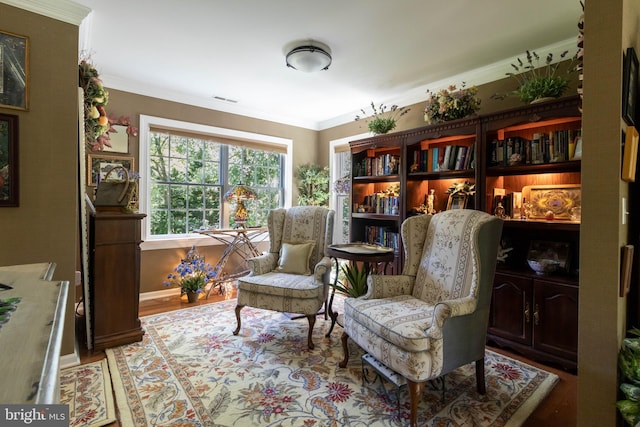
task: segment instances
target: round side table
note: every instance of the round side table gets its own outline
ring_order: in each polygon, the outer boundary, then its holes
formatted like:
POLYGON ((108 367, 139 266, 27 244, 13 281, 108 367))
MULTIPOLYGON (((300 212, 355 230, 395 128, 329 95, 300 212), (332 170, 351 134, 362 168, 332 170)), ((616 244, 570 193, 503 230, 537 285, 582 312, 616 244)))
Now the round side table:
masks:
POLYGON ((394 260, 395 256, 394 250, 390 248, 361 243, 344 244, 330 245, 327 249, 327 254, 335 263, 336 273, 330 299, 327 307, 327 311, 332 321, 331 325, 326 337, 330 336, 338 318, 338 313, 333 311, 332 307, 335 294, 335 286, 338 280, 339 266, 339 259, 355 262, 362 262, 368 274, 372 272, 385 274, 387 265, 394 260))

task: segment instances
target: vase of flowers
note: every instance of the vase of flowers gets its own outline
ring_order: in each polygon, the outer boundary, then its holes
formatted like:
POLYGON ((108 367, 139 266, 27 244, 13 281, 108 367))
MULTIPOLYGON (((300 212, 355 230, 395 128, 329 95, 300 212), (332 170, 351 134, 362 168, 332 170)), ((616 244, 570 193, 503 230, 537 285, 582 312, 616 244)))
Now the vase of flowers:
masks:
POLYGON ((186 294, 190 303, 197 301, 199 294, 203 292, 208 282, 215 278, 217 274, 213 266, 209 263, 205 263, 204 258, 199 255, 194 245, 187 254, 186 258, 182 260, 174 270, 168 274, 167 279, 163 284, 169 287, 180 287, 181 291, 181 295, 186 294))
MULTIPOLYGON (((557 72, 560 62, 553 63, 553 54, 550 53, 546 56, 544 65, 540 65, 540 56, 534 51, 526 51, 525 62, 518 58, 516 62, 510 65, 516 71, 505 74, 514 78, 518 84, 518 88, 511 92, 504 94, 497 94, 492 96, 492 98, 499 99, 503 99, 509 96, 515 96, 519 97, 521 101, 528 104, 538 102, 549 99, 558 98, 563 95, 569 84, 568 76, 557 74, 557 72)), ((567 74, 575 71, 575 67, 571 64, 567 70, 567 74)), ((569 52, 565 51, 559 56, 563 60, 569 52)))
POLYGON ((396 128, 397 121, 403 116, 409 112, 411 108, 403 107, 399 107, 395 105, 388 107, 381 103, 377 108, 373 102, 372 102, 370 103, 373 114, 369 117, 367 112, 361 108, 362 116, 358 115, 355 117, 355 121, 365 120, 367 123, 369 131, 376 135, 385 134, 396 128))
POLYGON ((479 110, 481 101, 477 96, 478 88, 474 86, 467 88, 465 83, 463 82, 460 88, 455 85, 451 85, 447 88, 436 92, 432 92, 428 91, 429 97, 427 101, 424 113, 424 118, 427 123, 433 124, 451 120, 460 119, 475 113, 479 110))

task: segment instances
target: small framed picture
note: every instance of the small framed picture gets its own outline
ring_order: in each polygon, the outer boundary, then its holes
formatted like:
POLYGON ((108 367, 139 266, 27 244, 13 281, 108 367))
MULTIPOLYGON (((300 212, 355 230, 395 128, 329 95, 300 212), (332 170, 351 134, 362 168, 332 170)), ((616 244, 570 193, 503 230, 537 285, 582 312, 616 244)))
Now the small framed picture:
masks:
POLYGON ((134 171, 134 157, 130 156, 120 156, 96 154, 87 154, 87 186, 96 186, 103 179, 104 179, 109 170, 116 166, 121 166, 130 171, 134 171))
POLYGON ((623 62, 623 94, 622 117, 629 126, 635 126, 637 107, 638 75, 638 58, 633 47, 627 49, 623 62))
POLYGON ((633 126, 628 126, 624 138, 623 163, 621 177, 624 181, 631 182, 635 182, 638 151, 638 143, 639 135, 637 129, 633 126))
POLYGON ((18 35, 6 32, 0 31, 0 107, 24 110, 28 110, 29 106, 29 41, 28 37, 18 35))
POLYGON ((465 209, 467 204, 468 198, 468 194, 458 193, 453 194, 449 195, 447 206, 447 210, 456 209, 465 209))
POLYGON ((121 153, 127 154, 129 151, 129 147, 128 140, 129 136, 127 132, 127 126, 115 124, 111 126, 112 131, 109 132, 109 136, 111 147, 105 145, 103 150, 106 152, 121 153))
POLYGON ((18 116, 14 115, 0 114, 0 207, 15 207, 19 206, 19 188, 18 181, 19 177, 18 168, 18 116))

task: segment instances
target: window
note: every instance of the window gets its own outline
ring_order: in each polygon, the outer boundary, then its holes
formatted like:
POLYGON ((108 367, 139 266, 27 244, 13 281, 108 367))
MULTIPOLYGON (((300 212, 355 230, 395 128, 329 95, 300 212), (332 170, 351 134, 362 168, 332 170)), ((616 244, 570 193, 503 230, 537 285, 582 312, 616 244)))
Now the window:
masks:
POLYGON ((195 231, 201 228, 225 228, 234 226, 232 215, 235 206, 224 201, 224 193, 235 185, 241 183, 252 187, 258 195, 257 199, 244 202, 249 211, 248 226, 266 225, 266 217, 270 209, 290 205, 290 190, 285 189, 284 182, 292 182, 290 166, 286 154, 291 150, 291 141, 277 138, 145 116, 140 117, 140 158, 140 210, 146 214, 143 240, 162 240, 193 237, 195 231))

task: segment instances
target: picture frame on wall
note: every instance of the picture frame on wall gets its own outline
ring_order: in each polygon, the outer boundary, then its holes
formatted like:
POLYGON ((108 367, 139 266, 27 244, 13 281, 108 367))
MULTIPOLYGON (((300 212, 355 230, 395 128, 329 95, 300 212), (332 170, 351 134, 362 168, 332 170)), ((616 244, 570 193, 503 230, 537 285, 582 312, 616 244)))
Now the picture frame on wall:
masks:
POLYGON ((19 206, 19 190, 18 137, 18 116, 14 115, 0 114, 0 207, 15 207, 19 206))
POLYGON ((106 152, 121 153, 125 154, 129 153, 129 147, 128 140, 129 136, 127 132, 127 126, 114 124, 110 127, 114 130, 109 132, 109 136, 111 147, 105 145, 103 150, 106 152))
POLYGON ((638 75, 638 60, 634 47, 629 47, 626 52, 623 59, 623 95, 622 116, 627 125, 631 126, 635 126, 637 107, 638 75))
POLYGON ((0 31, 0 107, 23 110, 29 110, 29 38, 25 36, 0 31))
POLYGON ((627 182, 635 182, 638 151, 638 145, 639 135, 637 129, 633 126, 628 126, 626 131, 624 134, 624 140, 623 160, 621 176, 622 179, 627 182))
POLYGON ((129 171, 133 171, 135 168, 133 156, 123 156, 96 154, 87 154, 87 186, 96 186, 106 175, 110 169, 116 166, 122 166, 129 171))

